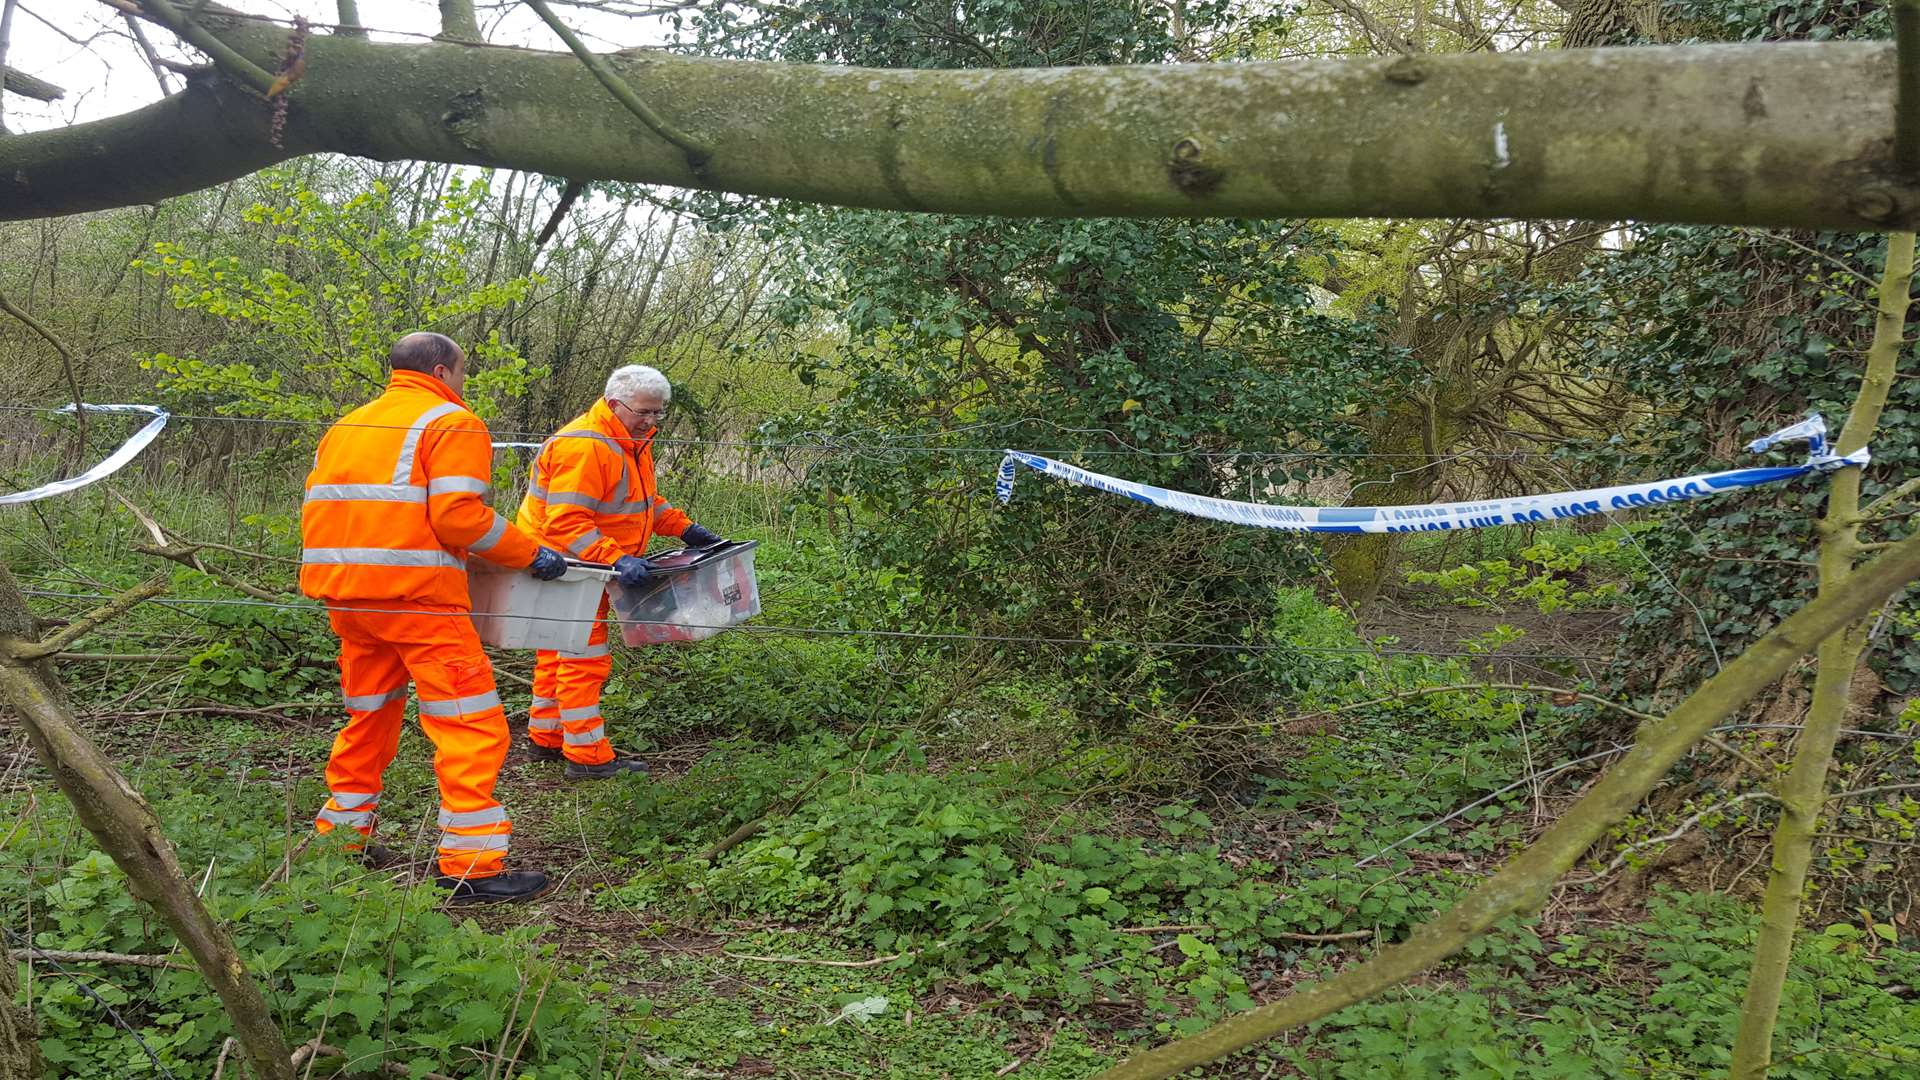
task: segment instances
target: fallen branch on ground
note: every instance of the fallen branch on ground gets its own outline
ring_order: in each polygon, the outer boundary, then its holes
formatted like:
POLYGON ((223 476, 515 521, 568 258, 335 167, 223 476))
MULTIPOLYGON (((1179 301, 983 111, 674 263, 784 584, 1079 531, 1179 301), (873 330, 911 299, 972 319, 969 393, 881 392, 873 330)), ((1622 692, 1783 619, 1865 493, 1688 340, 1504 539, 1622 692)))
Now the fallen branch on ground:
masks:
POLYGON ((906 953, 896 953, 858 961, 830 960, 791 956, 765 956, 722 951, 722 955, 735 959, 765 963, 792 964, 854 969, 875 967, 914 954, 906 953))
POLYGON ((30 958, 60 963, 106 963, 155 968, 168 968, 178 970, 193 970, 191 965, 179 962, 171 954, 131 954, 103 951, 81 950, 56 950, 33 948, 24 950, 21 954, 30 958))
MULTIPOLYGON (((290 1059, 294 1068, 299 1069, 311 1058, 347 1058, 346 1052, 338 1047, 314 1040, 303 1044, 293 1052, 290 1059)), ((413 1073, 407 1066, 394 1062, 383 1062, 374 1070, 383 1075, 420 1080, 455 1080, 447 1075, 434 1072, 413 1073)), ((348 1068, 353 1067, 350 1060, 348 1068)))

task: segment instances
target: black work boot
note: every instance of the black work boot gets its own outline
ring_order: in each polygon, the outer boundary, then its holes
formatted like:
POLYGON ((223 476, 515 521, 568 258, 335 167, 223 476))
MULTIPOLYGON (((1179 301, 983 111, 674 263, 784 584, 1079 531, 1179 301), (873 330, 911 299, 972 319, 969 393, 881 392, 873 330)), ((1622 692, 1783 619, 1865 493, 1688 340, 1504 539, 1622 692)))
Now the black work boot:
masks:
POLYGON ((549 747, 529 742, 529 760, 534 763, 557 763, 565 759, 563 751, 560 747, 549 747))
POLYGON ((382 871, 396 869, 406 865, 409 861, 407 856, 396 850, 380 844, 368 844, 355 852, 356 858, 367 870, 382 871))
POLYGON ((453 892, 449 902, 456 905, 517 902, 530 901, 545 896, 555 885, 544 872, 529 870, 504 871, 485 878, 459 878, 443 875, 438 878, 438 885, 453 892))
POLYGON ((645 764, 637 759, 628 757, 617 757, 607 762, 589 765, 568 760, 565 771, 565 780, 599 780, 627 774, 648 775, 648 770, 645 764))

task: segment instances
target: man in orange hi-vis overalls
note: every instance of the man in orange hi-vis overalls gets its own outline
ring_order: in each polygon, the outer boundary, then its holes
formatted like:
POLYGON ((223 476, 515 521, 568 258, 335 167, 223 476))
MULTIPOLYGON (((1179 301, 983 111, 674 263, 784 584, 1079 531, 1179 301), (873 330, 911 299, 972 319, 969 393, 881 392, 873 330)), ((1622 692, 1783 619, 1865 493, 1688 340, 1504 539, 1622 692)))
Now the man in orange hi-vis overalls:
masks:
MULTIPOLYGON (((389 353, 393 373, 385 393, 332 426, 320 441, 302 509, 302 592, 325 602, 341 643, 339 663, 348 721, 336 738, 326 772, 330 795, 314 824, 323 835, 341 824, 371 836, 385 768, 396 755, 409 680, 415 685, 421 727, 433 742, 440 797, 438 855, 440 882, 461 903, 533 899, 551 888, 545 873, 504 870, 512 825, 493 792, 511 738, 490 667, 471 622, 465 559, 469 554, 549 580, 566 572, 562 555, 539 545, 486 505, 492 450, 488 429, 461 401, 467 357, 453 340, 437 334, 416 333, 400 338, 389 353)), ((397 861, 391 852, 369 845, 362 856, 374 866, 397 861)))
MULTIPOLYGON (((664 375, 649 366, 628 365, 611 373, 603 398, 549 439, 538 453, 515 524, 530 535, 583 561, 612 564, 624 585, 641 585, 653 572, 643 555, 653 534, 677 537, 692 547, 707 547, 722 541, 658 495, 651 444, 659 421, 666 415, 672 389, 664 375)), ((612 668, 605 617, 609 606, 604 596, 586 648, 579 653, 537 652, 529 730, 534 761, 565 761, 567 779, 594 779, 646 771, 641 761, 617 756, 605 734, 600 709, 600 694, 612 668)))

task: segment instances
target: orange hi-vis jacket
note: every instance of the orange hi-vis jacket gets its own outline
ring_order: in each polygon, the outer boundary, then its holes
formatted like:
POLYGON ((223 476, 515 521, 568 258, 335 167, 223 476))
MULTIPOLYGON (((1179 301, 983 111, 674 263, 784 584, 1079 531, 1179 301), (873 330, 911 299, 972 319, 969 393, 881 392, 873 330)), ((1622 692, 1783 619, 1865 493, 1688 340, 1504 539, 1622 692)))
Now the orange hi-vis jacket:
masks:
POLYGON ((652 452, 653 428, 638 438, 631 436, 603 398, 586 413, 567 424, 543 445, 533 465, 530 485, 517 513, 516 526, 543 543, 585 561, 610 564, 623 555, 642 555, 654 533, 679 537, 692 522, 690 518, 658 496, 652 452))
POLYGON ((341 419, 323 436, 308 480, 302 511, 303 554, 300 581, 304 595, 330 602, 384 602, 443 609, 470 610, 465 558, 470 553, 511 569, 530 566, 538 550, 534 541, 486 504, 492 453, 489 430, 449 386, 428 374, 395 370, 385 393, 341 419))

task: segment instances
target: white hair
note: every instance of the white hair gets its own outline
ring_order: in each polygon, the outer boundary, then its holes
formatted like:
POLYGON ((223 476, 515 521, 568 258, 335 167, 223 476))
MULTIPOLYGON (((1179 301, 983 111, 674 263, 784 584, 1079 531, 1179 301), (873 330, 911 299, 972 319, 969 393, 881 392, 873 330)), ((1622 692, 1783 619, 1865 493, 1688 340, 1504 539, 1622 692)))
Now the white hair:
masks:
POLYGON ((663 403, 670 400, 672 391, 669 380, 657 369, 643 365, 625 365, 612 372, 607 381, 604 395, 608 400, 631 404, 634 398, 640 396, 658 397, 663 403))

